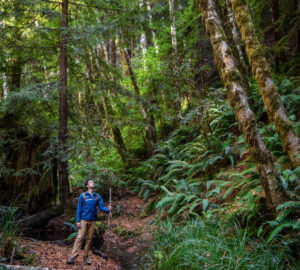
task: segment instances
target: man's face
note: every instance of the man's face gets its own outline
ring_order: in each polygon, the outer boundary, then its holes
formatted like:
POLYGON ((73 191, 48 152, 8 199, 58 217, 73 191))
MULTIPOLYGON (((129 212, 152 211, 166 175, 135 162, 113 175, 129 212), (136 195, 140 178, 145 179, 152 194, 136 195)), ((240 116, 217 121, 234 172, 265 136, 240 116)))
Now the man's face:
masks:
POLYGON ((89 188, 94 188, 95 186, 94 181, 90 180, 89 179, 87 186, 89 188))

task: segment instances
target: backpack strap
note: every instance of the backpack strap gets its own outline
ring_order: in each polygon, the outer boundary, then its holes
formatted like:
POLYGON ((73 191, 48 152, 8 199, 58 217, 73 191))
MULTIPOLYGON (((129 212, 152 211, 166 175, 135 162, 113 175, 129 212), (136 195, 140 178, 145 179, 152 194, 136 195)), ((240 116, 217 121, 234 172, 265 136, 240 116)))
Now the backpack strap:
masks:
MULTIPOLYGON (((84 192, 82 193, 83 197, 82 208, 84 206, 86 198, 86 193, 84 192)), ((96 205, 98 203, 99 197, 97 193, 93 193, 93 195, 96 195, 96 205)))
POLYGON ((86 198, 86 195, 84 191, 83 194, 82 192, 83 197, 82 208, 84 206, 86 198))

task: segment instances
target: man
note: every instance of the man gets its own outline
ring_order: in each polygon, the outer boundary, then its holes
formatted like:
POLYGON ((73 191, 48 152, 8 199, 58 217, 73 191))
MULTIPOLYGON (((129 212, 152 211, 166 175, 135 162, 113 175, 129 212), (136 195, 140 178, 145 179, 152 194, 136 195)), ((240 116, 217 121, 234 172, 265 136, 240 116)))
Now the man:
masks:
POLYGON ((78 235, 74 244, 71 256, 69 260, 67 260, 67 264, 73 264, 75 259, 78 255, 82 242, 84 235, 86 235, 86 241, 84 251, 84 262, 89 265, 91 264, 88 255, 92 240, 94 230, 97 216, 97 205, 99 210, 103 212, 108 213, 112 210, 112 206, 105 207, 102 197, 98 194, 93 192, 95 185, 92 180, 85 181, 85 185, 89 190, 80 195, 78 200, 76 220, 78 229, 78 235))

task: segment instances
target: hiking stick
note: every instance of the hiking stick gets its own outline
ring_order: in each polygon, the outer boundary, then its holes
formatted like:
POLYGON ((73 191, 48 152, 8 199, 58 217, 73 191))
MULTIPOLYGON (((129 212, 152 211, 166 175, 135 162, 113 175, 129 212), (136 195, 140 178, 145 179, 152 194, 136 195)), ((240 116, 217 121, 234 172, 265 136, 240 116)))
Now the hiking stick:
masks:
MULTIPOLYGON (((109 211, 108 222, 108 231, 110 234, 110 223, 112 216, 112 211, 109 211)), ((109 206, 113 205, 112 204, 111 195, 111 185, 109 188, 109 206)), ((109 253, 110 249, 110 241, 108 241, 107 249, 109 250, 107 250, 109 253)), ((109 237, 109 234, 108 235, 109 237)))

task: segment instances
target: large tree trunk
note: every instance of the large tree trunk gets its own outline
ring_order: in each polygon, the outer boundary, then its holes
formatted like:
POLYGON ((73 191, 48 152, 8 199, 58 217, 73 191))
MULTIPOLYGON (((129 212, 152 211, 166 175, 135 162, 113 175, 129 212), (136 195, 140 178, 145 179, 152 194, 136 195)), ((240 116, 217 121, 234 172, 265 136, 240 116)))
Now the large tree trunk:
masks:
POLYGON ((268 208, 273 211, 275 210, 277 206, 285 201, 287 197, 283 189, 278 186, 276 179, 276 171, 272 156, 266 148, 258 131, 257 125, 254 113, 250 109, 243 84, 243 80, 232 51, 224 30, 222 27, 222 23, 218 14, 216 5, 213 0, 200 0, 200 6, 204 19, 207 32, 210 38, 213 49, 215 60, 222 80, 227 90, 230 101, 233 108, 240 127, 243 132, 245 140, 249 146, 250 152, 255 162, 256 166, 265 195, 268 208))
POLYGON ((141 99, 140 92, 131 64, 129 57, 125 50, 121 47, 122 52, 125 57, 126 62, 128 69, 129 75, 131 79, 135 94, 135 98, 141 112, 142 117, 144 121, 146 137, 146 142, 145 140, 147 151, 147 155, 149 156, 152 154, 153 150, 153 146, 155 139, 153 136, 156 132, 157 131, 153 130, 153 126, 150 121, 151 121, 149 117, 146 109, 141 99))
POLYGON ((60 98, 59 115, 59 169, 60 201, 62 205, 66 206, 70 196, 68 172, 67 149, 68 127, 68 113, 67 90, 67 37, 65 31, 68 25, 68 0, 63 0, 62 5, 62 19, 61 23, 62 31, 61 35, 60 58, 60 89, 59 94, 60 98))
POLYGON ((300 145, 299 140, 288 117, 276 87, 273 81, 269 65, 268 64, 263 52, 262 47, 256 35, 255 28, 250 16, 250 12, 244 0, 232 0, 232 5, 236 20, 241 32, 243 41, 244 41, 246 47, 246 51, 252 68, 252 72, 258 84, 265 106, 269 119, 275 124, 276 132, 278 133, 283 145, 283 150, 287 152, 289 158, 294 168, 300 165, 299 149, 300 145))

